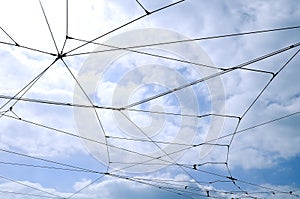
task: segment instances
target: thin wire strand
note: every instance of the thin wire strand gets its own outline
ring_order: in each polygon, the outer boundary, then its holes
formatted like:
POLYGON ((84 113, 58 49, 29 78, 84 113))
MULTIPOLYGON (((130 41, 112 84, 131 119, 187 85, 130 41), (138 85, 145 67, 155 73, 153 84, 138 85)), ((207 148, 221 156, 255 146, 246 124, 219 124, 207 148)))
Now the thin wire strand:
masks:
MULTIPOLYGON (((93 105, 76 104, 69 102, 61 102, 49 100, 35 99, 32 98, 16 97, 4 95, 0 95, 0 99, 4 99, 17 100, 27 102, 44 104, 48 105, 61 106, 70 107, 91 108, 101 109, 108 110, 116 111, 120 111, 120 108, 116 107, 106 106, 101 106, 93 104, 93 105)), ((239 119, 239 116, 232 115, 228 115, 213 113, 209 113, 200 115, 190 114, 178 113, 162 111, 155 111, 139 109, 129 108, 127 109, 122 109, 125 110, 135 112, 152 113, 154 114, 178 116, 194 118, 201 118, 213 116, 218 117, 230 118, 234 118, 239 119)))
MULTIPOLYGON (((211 175, 215 175, 215 173, 212 173, 201 170, 199 170, 199 171, 211 174, 211 175)), ((287 116, 283 117, 280 118, 286 118, 287 116)), ((295 114, 296 114, 296 113, 295 112, 295 114)), ((292 114, 291 113, 291 115, 292 115, 292 114)), ((223 175, 223 177, 224 177, 224 176, 223 175)))
MULTIPOLYGON (((192 42, 196 41, 207 40, 211 40, 223 38, 232 37, 242 36, 255 34, 259 34, 273 32, 290 30, 299 29, 300 27, 300 26, 288 26, 290 27, 285 27, 269 29, 252 31, 246 32, 237 33, 233 33, 221 35, 212 36, 196 38, 191 39, 179 40, 172 41, 168 42, 164 42, 149 44, 139 45, 123 47, 108 49, 101 51, 97 51, 100 52, 104 52, 120 50, 144 48, 145 47, 149 47, 165 45, 180 43, 192 42)), ((85 40, 72 37, 71 39, 83 42, 89 42, 85 40)), ((68 56, 74 56, 81 55, 81 53, 77 53, 78 54, 68 54, 68 56)), ((103 44, 96 42, 90 42, 90 43, 98 45, 103 45, 103 44)), ((82 53, 83 54, 94 53, 92 52, 85 52, 87 53, 82 53)))
POLYGON ((0 161, 0 164, 7 165, 23 167, 30 167, 43 169, 56 170, 68 171, 75 172, 84 172, 86 173, 87 171, 79 169, 74 169, 62 167, 58 167, 43 165, 28 164, 22 163, 12 162, 8 162, 0 161))
POLYGON ((1 42, 0 40, 0 44, 8 45, 10 46, 14 46, 18 48, 22 48, 28 50, 38 52, 44 54, 50 55, 53 56, 57 56, 56 54, 49 52, 33 48, 25 46, 23 46, 18 44, 18 45, 6 42, 1 42))
MULTIPOLYGON (((13 96, 13 98, 15 98, 21 94, 20 98, 24 96, 28 91, 49 69, 57 60, 56 58, 54 61, 41 72, 28 83, 13 96)), ((12 101, 12 99, 9 99, 7 102, 0 107, 0 111, 2 109, 12 101)), ((19 100, 16 100, 11 107, 15 105, 18 101, 19 100)))
MULTIPOLYGON (((95 108, 93 108, 93 110, 95 114, 96 118, 101 130, 101 133, 103 133, 105 138, 105 142, 107 155, 108 164, 107 165, 107 171, 109 171, 110 154, 108 147, 108 143, 106 137, 106 133, 99 116, 95 108)), ((89 96, 88 96, 86 92, 80 83, 70 69, 66 62, 62 59, 61 59, 67 69, 76 83, 87 99, 89 101, 90 105, 93 105, 93 103, 89 96)))
MULTIPOLYGON (((217 175, 214 173, 213 173, 201 170, 198 169, 198 171, 199 171, 213 175, 217 175)), ((287 116, 283 117, 280 118, 286 118, 287 116)), ((223 177, 224 177, 224 176, 220 176, 223 177)), ((296 114, 296 113, 295 112, 295 114, 296 114)), ((26 157, 27 157, 27 156, 26 155, 26 157)), ((38 157, 38 159, 39 159, 39 158, 38 157)), ((90 172, 90 171, 89 170, 89 172, 90 172)), ((227 176, 225 176, 225 177, 226 177, 227 176)))
POLYGON ((66 15, 65 19, 66 17, 66 23, 65 21, 66 25, 66 31, 65 38, 62 49, 61 50, 60 54, 63 55, 64 49, 66 45, 68 39, 69 39, 68 35, 69 23, 69 11, 68 11, 69 9, 68 0, 66 0, 66 6, 65 4, 66 8, 66 15))
POLYGON ((20 182, 4 176, 0 176, 0 178, 14 183, 17 184, 18 184, 22 186, 27 187, 34 190, 38 191, 42 193, 45 193, 51 196, 56 196, 54 197, 62 198, 62 197, 56 194, 40 189, 24 183, 20 182))
POLYGON ((6 32, 0 25, 0 29, 14 42, 14 45, 19 46, 19 44, 6 32))
POLYGON ((106 175, 102 174, 104 175, 101 175, 91 182, 81 188, 67 197, 63 199, 69 199, 75 196, 76 195, 77 195, 81 192, 86 189, 90 186, 98 181, 104 177, 106 175))
POLYGON ((150 14, 151 14, 138 0, 136 0, 136 1, 141 8, 145 11, 145 13, 149 15, 150 14))
POLYGON ((224 71, 218 72, 216 73, 197 80, 192 82, 178 87, 164 92, 158 94, 130 104, 123 107, 121 108, 130 108, 158 98, 172 93, 194 85, 208 80, 225 74, 233 71, 237 69, 242 68, 249 65, 268 58, 273 56, 284 52, 292 49, 296 47, 300 46, 300 42, 294 44, 287 46, 289 47, 282 48, 280 49, 264 55, 251 60, 238 65, 227 69, 224 71))
MULTIPOLYGON (((98 45, 107 47, 111 48, 115 50, 121 50, 135 53, 153 57, 161 58, 167 60, 169 60, 182 63, 195 65, 197 66, 204 67, 221 70, 225 70, 225 68, 219 67, 217 67, 210 65, 199 63, 194 62, 182 59, 166 56, 161 55, 147 52, 134 50, 129 48, 118 47, 116 46, 105 44, 94 42, 92 43, 98 45)), ((71 56, 75 56, 89 54, 93 54, 106 52, 109 50, 101 50, 97 51, 94 51, 81 53, 69 55, 67 55, 67 57, 71 56)), ((89 42, 85 40, 80 40, 80 41, 85 42, 89 42)), ((70 38, 73 39, 75 38, 70 38)), ((78 40, 80 39, 76 39, 78 40)))
POLYGON ((61 197, 49 196, 35 194, 25 193, 13 191, 1 190, 0 189, 0 193, 7 194, 19 195, 24 196, 38 197, 41 198, 59 198, 61 199, 61 197))
POLYGON ((49 31, 53 42, 57 52, 58 55, 59 53, 59 52, 55 39, 52 31, 48 20, 42 4, 41 1, 42 0, 39 0, 40 6, 42 10, 45 20, 47 24, 48 28, 49 31))

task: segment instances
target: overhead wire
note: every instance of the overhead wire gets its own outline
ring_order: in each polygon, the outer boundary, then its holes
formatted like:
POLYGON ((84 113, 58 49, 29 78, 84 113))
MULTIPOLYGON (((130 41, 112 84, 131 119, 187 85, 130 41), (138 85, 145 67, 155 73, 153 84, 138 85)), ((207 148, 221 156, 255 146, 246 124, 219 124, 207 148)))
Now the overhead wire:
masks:
MULTIPOLYGON (((219 35, 203 37, 190 39, 177 40, 173 41, 164 42, 147 44, 131 46, 121 47, 113 46, 109 46, 106 44, 95 42, 90 42, 91 44, 102 45, 106 45, 112 49, 107 49, 99 51, 96 51, 97 53, 113 51, 120 50, 129 50, 141 48, 166 45, 181 43, 191 42, 205 40, 211 40, 223 38, 238 37, 236 36, 252 35, 266 33, 273 32, 290 30, 299 29, 300 27, 300 26, 287 26, 289 27, 284 27, 278 28, 268 29, 253 31, 244 32, 238 33, 234 33, 219 35)), ((92 53, 94 53, 94 51, 90 51, 92 52, 85 52, 73 54, 68 54, 67 56, 75 56, 82 55, 92 53)), ((87 43, 89 41, 82 39, 71 37, 69 38, 71 39, 87 43)))
POLYGON ((14 45, 19 46, 19 44, 6 32, 0 25, 0 29, 14 42, 14 45))
MULTIPOLYGON (((1 28, 2 30, 15 44, 4 42, 0 42, 1 44, 14 46, 50 55, 57 56, 54 62, 47 68, 30 82, 14 96, 9 96, 1 95, 0 98, 9 100, 2 106, 0 110, 14 100, 11 110, 2 111, 0 115, 15 119, 58 132, 95 142, 97 140, 90 140, 86 138, 51 127, 20 118, 12 108, 17 102, 22 101, 64 106, 93 108, 97 116, 96 108, 99 108, 122 112, 122 110, 137 111, 148 113, 165 114, 176 116, 192 117, 199 118, 209 116, 228 117, 238 119, 237 125, 233 133, 218 137, 220 139, 232 136, 229 145, 217 144, 212 144, 216 146, 224 146, 229 148, 235 135, 276 121, 294 116, 300 113, 299 111, 243 129, 238 130, 241 121, 256 102, 264 91, 278 74, 296 55, 299 51, 276 73, 268 71, 251 68, 244 68, 244 67, 256 62, 278 54, 299 46, 299 43, 292 44, 290 46, 243 63, 237 66, 229 68, 219 68, 222 72, 198 80, 174 89, 168 93, 162 93, 135 103, 120 108, 100 106, 94 105, 89 98, 66 63, 63 58, 69 56, 76 56, 69 53, 74 51, 88 44, 94 43, 98 39, 130 24, 146 16, 182 2, 184 1, 179 1, 155 10, 151 12, 147 11, 143 5, 137 0, 138 5, 147 13, 90 41, 84 41, 85 43, 67 52, 63 53, 68 38, 68 1, 66 1, 66 37, 61 52, 59 52, 48 21, 41 2, 40 3, 49 30, 58 54, 49 53, 28 47, 20 46, 1 28), (235 70, 240 69, 255 72, 272 74, 272 78, 263 89, 250 106, 246 110, 242 116, 220 115, 217 113, 211 113, 204 115, 194 115, 133 109, 132 107, 146 102, 198 83, 224 74, 235 70), (86 96, 90 102, 89 106, 53 101, 32 99, 23 97, 31 88, 57 60, 61 60, 67 69, 86 96), (13 116, 6 115, 8 112, 12 112, 13 116)), ((237 179, 232 176, 228 164, 228 158, 229 150, 227 150, 227 162, 206 162, 193 165, 178 164, 175 160, 167 162, 174 166, 182 167, 205 173, 223 178, 228 180, 218 180, 214 182, 231 182, 240 190, 235 193, 240 193, 242 197, 254 197, 255 192, 248 192, 235 183, 239 182, 278 193, 291 194, 299 197, 291 191, 287 192, 278 190, 237 179), (214 172, 207 171, 197 168, 207 164, 225 164, 228 169, 229 176, 220 175, 214 172)), ((96 182, 103 176, 110 176, 128 180, 134 182, 145 184, 176 193, 180 195, 190 196, 190 190, 186 191, 184 186, 174 186, 177 184, 168 183, 157 186, 159 184, 144 183, 132 177, 127 177, 119 175, 116 169, 108 173, 108 166, 106 172, 99 172, 62 163, 31 156, 24 154, 3 149, 0 149, 0 151, 38 160, 44 161, 62 166, 73 168, 65 170, 89 172, 100 174, 100 177, 78 191, 68 197, 72 197, 96 182)), ((242 33, 238 33, 186 40, 168 42, 157 44, 149 44, 147 47, 151 46, 193 41, 208 39, 213 39, 259 33, 296 29, 300 28, 300 26, 289 27, 265 30, 254 31, 242 33)), ((156 145, 159 149, 164 150, 157 144, 165 141, 157 141, 150 138, 144 139, 124 138, 105 135, 105 139, 118 139, 134 141, 146 141, 151 142, 156 145)), ((2 164, 9 164, 17 166, 22 166, 35 167, 49 169, 60 169, 64 170, 64 168, 8 162, 0 162, 2 164)), ((212 194, 215 190, 201 189, 205 194, 200 194, 196 196, 210 197, 215 198, 212 194)), ((136 46, 134 47, 116 47, 108 50, 125 50, 135 52, 129 50, 147 46, 136 46)), ((206 144, 211 144, 210 141, 206 143, 186 145, 191 148, 206 144)), ((108 147, 113 147, 107 143, 98 143, 106 145, 107 149, 107 153, 109 153, 108 147)), ((234 191, 228 192, 224 190, 223 194, 233 194, 234 191)), ((174 153, 165 153, 165 156, 169 156, 174 153)), ((171 144, 171 142, 165 142, 165 144, 171 144)), ((150 157, 147 158, 151 158, 157 159, 157 157, 150 157)), ((185 61, 179 59, 174 61, 185 61)), ((151 164, 145 161, 144 164, 151 164)), ((161 56, 160 58, 170 58, 161 56)), ((140 154, 146 157, 148 157, 144 154, 140 154)), ((101 125, 100 118, 98 119, 101 125)), ((105 132, 102 126, 102 131, 105 132)), ((145 54, 151 56, 151 54, 145 54)), ((196 192, 192 194, 198 194, 196 192)))
MULTIPOLYGON (((241 116, 240 118, 241 118, 238 122, 235 128, 234 132, 231 137, 229 143, 227 150, 226 156, 226 160, 227 164, 226 165, 228 172, 229 173, 231 178, 232 178, 231 170, 230 169, 228 164, 230 147, 233 141, 236 134, 237 133, 235 133, 240 125, 240 124, 242 120, 249 111, 257 101, 263 93, 268 87, 277 75, 293 60, 299 52, 300 50, 299 48, 285 63, 275 74, 267 83, 263 88, 252 102, 244 112, 241 116)), ((236 180, 232 180, 235 185, 242 190, 240 186, 236 185, 236 180)))
POLYGON ((41 0, 39 0, 40 6, 42 10, 45 20, 47 24, 48 28, 49 31, 53 42, 56 50, 58 55, 59 53, 59 52, 55 39, 53 34, 48 20, 42 4, 41 0))
MULTIPOLYGON (((15 98, 18 96, 20 96, 19 98, 23 97, 28 91, 46 72, 57 60, 56 58, 55 60, 42 71, 30 81, 21 89, 12 97, 15 98)), ((0 110, 2 109, 12 101, 12 99, 9 99, 8 101, 3 104, 0 108, 0 110)), ((17 100, 15 100, 11 106, 12 107, 19 101, 17 100)))
MULTIPOLYGON (((96 118, 101 130, 101 133, 103 133, 105 138, 104 139, 106 147, 107 157, 108 162, 107 167, 107 171, 109 171, 110 153, 108 147, 108 143, 106 137, 106 133, 102 123, 98 114, 95 108, 93 108, 93 111, 96 117, 96 118)), ((89 101, 90 105, 93 105, 93 103, 92 101, 84 89, 81 84, 77 79, 65 61, 61 58, 62 61, 65 66, 72 77, 75 81, 77 85, 78 85, 80 89, 83 93, 88 101, 89 101)))
POLYGON ((28 193, 22 192, 11 191, 5 190, 0 190, 0 193, 5 194, 15 195, 26 196, 34 197, 43 198, 57 198, 61 199, 61 197, 50 196, 42 195, 28 193))
POLYGON ((33 186, 27 184, 23 182, 17 181, 13 179, 3 176, 0 176, 0 178, 20 185, 31 189, 34 190, 47 194, 51 196, 58 197, 58 198, 62 198, 61 196, 50 192, 44 190, 33 186))
POLYGON ((208 80, 225 74, 233 71, 237 69, 242 68, 249 65, 268 58, 273 56, 279 54, 297 47, 300 46, 300 42, 298 42, 288 46, 272 52, 256 58, 250 60, 242 63, 236 66, 232 67, 229 68, 223 71, 212 74, 197 80, 181 86, 175 88, 158 94, 130 104, 123 107, 121 108, 130 108, 158 98, 172 93, 194 85, 208 80))

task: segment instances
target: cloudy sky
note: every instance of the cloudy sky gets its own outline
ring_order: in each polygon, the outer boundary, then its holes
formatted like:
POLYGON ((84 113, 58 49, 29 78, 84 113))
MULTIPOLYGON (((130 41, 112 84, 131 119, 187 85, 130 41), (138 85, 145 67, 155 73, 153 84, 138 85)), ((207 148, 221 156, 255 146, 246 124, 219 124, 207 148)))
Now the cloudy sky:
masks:
POLYGON ((246 197, 269 198, 300 198, 300 142, 299 127, 300 115, 299 64, 300 6, 297 0, 255 1, 217 1, 201 2, 197 0, 173 1, 169 0, 157 1, 142 0, 110 1, 101 0, 79 1, 1 1, 0 12, 0 194, 2 198, 198 198, 241 198, 246 197), (194 39, 193 41, 126 49, 128 47, 183 40, 194 39))

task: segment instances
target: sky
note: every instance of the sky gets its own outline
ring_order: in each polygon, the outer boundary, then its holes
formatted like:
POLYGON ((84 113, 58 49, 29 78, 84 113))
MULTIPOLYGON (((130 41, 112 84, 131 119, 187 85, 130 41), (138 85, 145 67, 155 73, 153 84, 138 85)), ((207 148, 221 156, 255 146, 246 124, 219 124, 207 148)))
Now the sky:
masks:
POLYGON ((300 6, 297 0, 257 1, 241 1, 233 0, 201 2, 196 0, 174 1, 125 0, 51 1, 37 0, 21 1, 14 0, 1 3, 0 14, 0 198, 80 198, 84 199, 105 198, 249 198, 300 198, 300 142, 299 127, 300 115, 299 44, 300 6), (193 41, 141 47, 145 45, 185 40, 194 39, 193 41))

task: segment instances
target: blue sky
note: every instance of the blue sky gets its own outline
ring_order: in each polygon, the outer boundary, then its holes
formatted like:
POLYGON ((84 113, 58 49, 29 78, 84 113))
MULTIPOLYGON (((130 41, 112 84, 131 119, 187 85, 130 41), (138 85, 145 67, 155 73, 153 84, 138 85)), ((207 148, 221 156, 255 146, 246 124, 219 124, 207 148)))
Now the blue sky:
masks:
MULTIPOLYGON (((43 14, 39 1, 11 1, 2 3, 0 12, 0 197, 8 198, 141 198, 207 198, 208 194, 216 198, 241 198, 250 196, 260 198, 300 198, 300 148, 299 121, 300 117, 299 62, 298 46, 247 66, 248 70, 238 69, 204 82, 150 101, 132 108, 150 111, 199 115, 212 113, 225 115, 225 117, 211 116, 201 118, 154 114, 146 112, 105 110, 86 108, 77 108, 67 105, 55 105, 25 101, 31 99, 91 105, 72 76, 77 78, 94 104, 108 107, 126 105, 205 77, 221 70, 130 52, 80 54, 109 48, 91 43, 73 51, 75 47, 102 35, 146 13, 135 0, 117 1, 69 1, 67 10, 65 1, 41 1, 47 20, 43 14), (7 99, 16 94, 56 59, 56 53, 62 49, 68 55, 50 67, 25 93, 16 95, 26 100, 10 101, 7 99), (217 135, 221 139, 208 145, 186 148, 182 147, 205 142, 217 135), (183 154, 166 156, 164 152, 171 153, 179 149, 185 149, 183 154), (66 34, 74 39, 65 40, 66 34), (176 142, 182 145, 173 145, 168 142, 176 142), (294 55, 293 59, 285 66, 286 62, 294 55), (81 136, 95 141, 80 139, 81 136), (264 87, 264 92, 255 100, 264 87), (136 164, 144 161, 151 164, 136 164), (199 164, 196 171, 193 164, 199 164), (226 145, 230 145, 228 155, 226 145), (237 131, 233 138, 230 134, 237 131), (66 9, 69 15, 66 21, 66 9), (228 176, 238 180, 229 180, 228 176), (239 124, 237 117, 242 117, 239 124), (272 74, 277 74, 272 80, 272 74), (151 140, 162 141, 156 143, 151 140)), ((176 5, 149 15, 97 40, 100 43, 123 45, 160 41, 163 36, 148 33, 159 28, 162 35, 171 33, 170 42, 181 38, 197 38, 294 26, 299 26, 300 8, 297 0, 255 1, 216 1, 202 2, 195 0, 186 0, 176 5), (135 30, 148 28, 146 35, 136 34, 135 30), (136 35, 130 39, 127 35, 136 35)), ((204 58, 201 63, 227 69, 299 42, 299 28, 287 30, 195 41, 192 46, 182 43, 167 47, 138 48, 134 50, 200 63, 198 58, 204 58), (210 60, 205 58, 205 52, 210 60)), ((150 12, 174 2, 169 0, 158 1, 140 0, 141 4, 150 12)))

